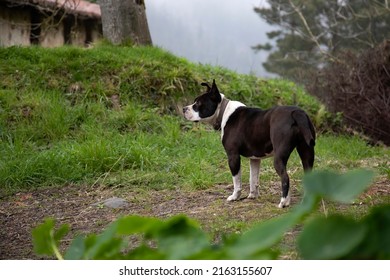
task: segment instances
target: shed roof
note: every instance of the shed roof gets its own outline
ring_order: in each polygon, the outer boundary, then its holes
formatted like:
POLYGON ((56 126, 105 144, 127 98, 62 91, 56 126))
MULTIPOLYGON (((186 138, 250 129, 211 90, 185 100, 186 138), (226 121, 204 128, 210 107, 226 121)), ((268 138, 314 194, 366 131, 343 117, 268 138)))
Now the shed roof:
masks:
POLYGON ((68 13, 87 17, 100 18, 101 14, 100 6, 97 4, 82 0, 4 0, 7 2, 16 5, 35 5, 41 8, 50 10, 61 9, 68 13))

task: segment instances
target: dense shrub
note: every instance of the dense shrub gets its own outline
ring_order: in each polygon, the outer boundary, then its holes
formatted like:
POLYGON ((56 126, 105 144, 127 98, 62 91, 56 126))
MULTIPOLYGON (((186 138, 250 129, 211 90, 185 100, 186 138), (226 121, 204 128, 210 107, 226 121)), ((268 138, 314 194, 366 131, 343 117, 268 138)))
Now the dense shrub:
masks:
POLYGON ((318 73, 316 73, 316 77, 308 87, 309 92, 318 97, 321 101, 325 103, 329 110, 333 112, 342 112, 343 118, 346 124, 355 131, 361 132, 368 136, 375 142, 382 142, 386 145, 390 145, 390 40, 386 40, 375 48, 367 50, 359 55, 348 52, 344 52, 327 67, 318 73))

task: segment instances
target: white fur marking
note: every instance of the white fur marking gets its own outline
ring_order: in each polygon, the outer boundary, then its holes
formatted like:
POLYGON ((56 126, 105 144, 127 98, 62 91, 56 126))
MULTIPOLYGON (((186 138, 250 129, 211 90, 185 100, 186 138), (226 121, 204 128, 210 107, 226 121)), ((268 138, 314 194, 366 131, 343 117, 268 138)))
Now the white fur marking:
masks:
POLYGON ((252 156, 248 158, 252 159, 263 159, 268 158, 274 156, 274 152, 272 150, 272 152, 267 154, 266 152, 265 156, 260 157, 252 156))
MULTIPOLYGON (((242 103, 237 101, 229 101, 229 102, 226 107, 225 111, 223 115, 221 126, 221 139, 223 138, 224 132, 224 128, 229 118, 234 111, 239 107, 246 106, 242 103)), ((224 98, 224 96, 225 95, 221 94, 222 98, 224 98)))
POLYGON ((201 119, 199 115, 199 112, 197 112, 193 110, 193 106, 196 104, 194 102, 194 104, 184 107, 187 108, 187 109, 184 114, 184 116, 187 120, 192 121, 200 121, 201 119))
POLYGON ((283 208, 289 206, 290 204, 291 197, 290 196, 290 192, 289 192, 286 198, 282 197, 280 202, 278 206, 278 208, 283 208))
POLYGON ((260 163, 260 159, 250 159, 250 192, 248 196, 248 198, 252 198, 254 199, 258 197, 259 195, 258 189, 259 185, 259 173, 260 163))
POLYGON ((234 177, 233 175, 233 179, 234 189, 233 194, 228 197, 227 200, 228 201, 234 201, 239 199, 240 197, 242 188, 241 187, 241 169, 234 177))
POLYGON ((192 121, 198 121, 206 123, 210 123, 210 124, 214 123, 219 113, 220 107, 220 103, 217 109, 214 113, 214 114, 209 117, 205 118, 201 118, 199 115, 199 112, 197 112, 193 110, 193 106, 196 104, 194 102, 194 104, 184 107, 188 109, 184 112, 184 116, 187 120, 192 121))

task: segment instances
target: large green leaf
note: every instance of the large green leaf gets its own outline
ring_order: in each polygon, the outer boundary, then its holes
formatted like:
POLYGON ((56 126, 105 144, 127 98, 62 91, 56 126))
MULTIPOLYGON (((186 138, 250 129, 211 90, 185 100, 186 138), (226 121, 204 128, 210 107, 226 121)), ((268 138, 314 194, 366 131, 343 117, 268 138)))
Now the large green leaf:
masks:
POLYGON ((85 242, 85 238, 82 236, 77 236, 72 242, 66 253, 64 257, 67 260, 78 260, 83 259, 84 254, 86 249, 85 242))
POLYGON ((384 259, 390 259, 390 205, 384 205, 380 207, 373 208, 370 214, 364 221, 369 227, 369 240, 374 243, 371 247, 372 256, 375 258, 384 259))
POLYGON ((164 226, 157 232, 155 237, 157 239, 160 251, 165 253, 168 259, 187 259, 210 247, 210 244, 207 235, 199 227, 195 222, 184 216, 175 216, 165 222, 164 226))
POLYGON ((306 224, 298 239, 298 246, 301 256, 305 259, 336 259, 344 257, 346 255, 358 245, 363 239, 368 228, 363 224, 342 216, 335 215, 327 218, 323 217, 319 217, 315 218, 306 224))
POLYGON ((267 258, 270 256, 275 256, 269 249, 276 244, 283 236, 286 232, 298 223, 313 210, 318 200, 315 196, 305 195, 303 201, 292 209, 290 212, 275 218, 260 223, 254 226, 248 231, 241 236, 240 236, 231 244, 226 244, 226 249, 227 258, 236 259, 267 258))
POLYGON ((373 172, 366 170, 355 170, 342 175, 327 171, 313 172, 305 176, 303 180, 303 183, 306 194, 312 196, 317 196, 327 198, 337 202, 350 203, 360 195, 363 191, 367 189, 374 176, 373 172))
POLYGON ((125 256, 124 254, 124 259, 135 260, 162 260, 166 258, 166 256, 156 248, 152 248, 146 245, 147 244, 142 244, 132 250, 130 250, 125 256))
POLYGON ((120 243, 118 239, 116 238, 117 234, 118 220, 106 228, 103 232, 92 239, 88 240, 91 242, 87 249, 85 253, 85 259, 101 259, 105 256, 107 256, 107 251, 106 253, 107 248, 113 249, 115 247, 119 252, 120 243))
POLYGON ((120 218, 117 222, 117 234, 122 235, 129 235, 141 233, 146 235, 146 237, 155 235, 164 225, 164 221, 156 218, 139 216, 125 216, 127 217, 120 218))
POLYGON ((390 259, 390 205, 383 205, 373 208, 370 212, 370 214, 365 217, 361 222, 365 224, 368 229, 365 240, 353 251, 346 258, 355 259, 390 259))
POLYGON ((58 246, 60 241, 69 231, 69 226, 65 224, 60 226, 58 230, 55 230, 55 221, 52 219, 46 219, 44 223, 40 225, 33 229, 32 234, 34 247, 34 251, 38 254, 45 255, 56 255, 57 258, 62 258, 58 250, 58 246))
POLYGON ((180 259, 191 258, 191 256, 198 253, 210 245, 206 234, 200 230, 199 225, 185 216, 179 215, 164 221, 156 218, 134 216, 130 216, 122 218, 117 222, 117 233, 121 235, 143 234, 145 238, 156 240, 158 243, 158 249, 152 252, 145 249, 139 252, 134 251, 134 255, 147 252, 146 256, 150 256, 149 252, 159 256, 165 255, 166 258, 171 259, 180 259))
POLYGON ((229 258, 238 259, 249 259, 253 256, 265 250, 267 250, 281 239, 286 231, 296 224, 299 217, 294 213, 296 212, 292 212, 283 215, 258 224, 253 227, 248 231, 238 238, 237 241, 232 244, 227 248, 228 256, 229 258))

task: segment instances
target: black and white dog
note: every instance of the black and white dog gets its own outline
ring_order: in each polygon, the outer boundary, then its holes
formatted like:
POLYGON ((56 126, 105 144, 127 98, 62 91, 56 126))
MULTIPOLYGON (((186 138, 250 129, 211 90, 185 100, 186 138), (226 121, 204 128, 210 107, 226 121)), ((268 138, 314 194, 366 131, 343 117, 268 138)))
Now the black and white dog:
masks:
POLYGON ((224 95, 219 92, 214 80, 212 86, 206 83, 201 84, 207 88, 207 92, 196 98, 193 104, 183 108, 184 117, 188 120, 196 122, 201 121, 211 124, 217 130, 221 130, 222 143, 227 154, 229 166, 233 177, 234 191, 226 200, 230 201, 239 200, 241 193, 241 175, 240 156, 250 158, 250 192, 248 198, 258 198, 259 171, 261 159, 272 156, 274 157, 274 167, 281 179, 282 193, 279 209, 290 205, 289 178, 286 168, 287 162, 295 147, 301 159, 304 170, 308 171, 312 169, 314 160, 315 131, 312 123, 306 113, 300 108, 293 106, 276 106, 267 110, 246 107, 242 102, 228 100, 224 95))

